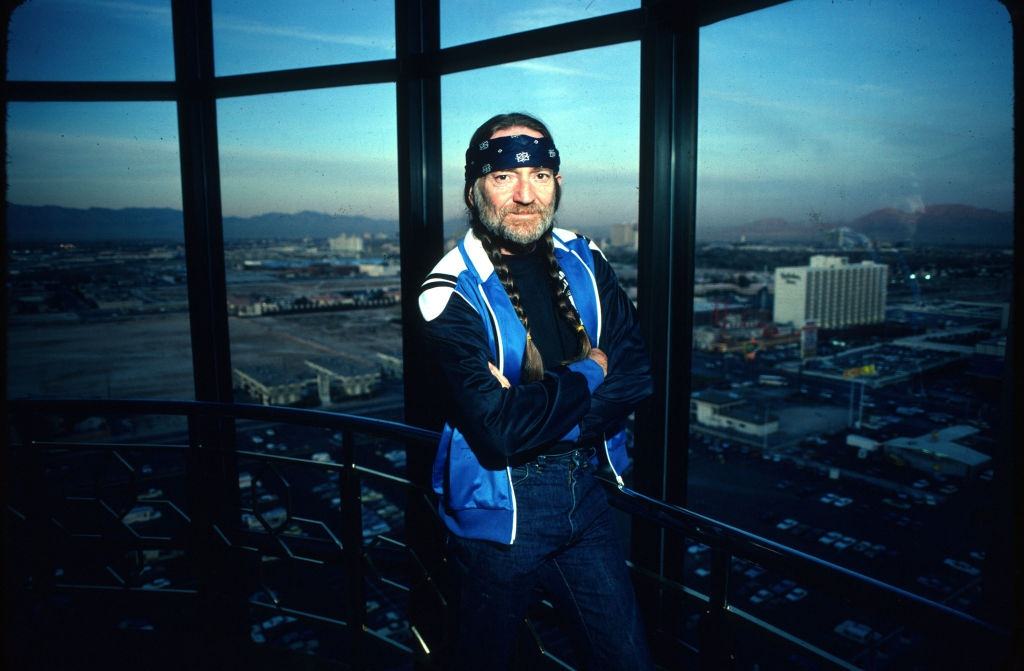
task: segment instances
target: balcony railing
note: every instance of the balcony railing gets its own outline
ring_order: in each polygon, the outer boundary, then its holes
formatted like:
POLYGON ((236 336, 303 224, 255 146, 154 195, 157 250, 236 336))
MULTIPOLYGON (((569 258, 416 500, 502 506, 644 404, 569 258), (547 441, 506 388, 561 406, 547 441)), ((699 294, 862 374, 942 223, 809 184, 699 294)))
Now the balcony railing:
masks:
MULTIPOLYGON (((117 629, 153 637, 162 626, 183 635, 176 663, 252 660, 274 666, 282 653, 260 643, 291 626, 280 647, 306 653, 323 664, 339 663, 348 668, 443 668, 447 597, 438 542, 443 533, 431 491, 373 462, 384 452, 400 462, 400 450, 433 450, 438 434, 394 422, 305 409, 178 401, 16 400, 7 408, 17 440, 8 441, 5 597, 9 613, 18 613, 23 628, 22 655, 47 626, 31 617, 70 599, 97 616, 90 631, 99 631, 104 612, 117 629), (161 417, 180 424, 141 438, 127 423, 139 417, 161 417), (282 425, 310 432, 301 445, 273 451, 269 435, 283 435, 282 425), (332 631, 313 648, 306 625, 332 631), (407 540, 402 524, 413 516, 421 526, 407 540), (318 514, 303 514, 316 492, 318 514)), ((769 621, 729 602, 731 563, 736 557, 829 594, 851 607, 883 614, 923 635, 922 645, 965 656, 973 668, 993 668, 1008 645, 1008 632, 976 617, 778 543, 608 482, 610 500, 636 523, 655 525, 666 533, 666 547, 684 547, 683 538, 709 546, 711 559, 705 592, 682 583, 681 557, 657 571, 637 560, 632 567, 660 666, 683 669, 691 659, 703 669, 736 667, 746 641, 759 640, 769 649, 791 651, 807 668, 866 669, 889 668, 881 640, 868 640, 852 658, 807 641, 786 624, 769 621), (687 640, 678 624, 685 609, 698 613, 697 640, 687 640)), ((533 635, 532 659, 554 668, 573 668, 534 622, 526 622, 533 635)))

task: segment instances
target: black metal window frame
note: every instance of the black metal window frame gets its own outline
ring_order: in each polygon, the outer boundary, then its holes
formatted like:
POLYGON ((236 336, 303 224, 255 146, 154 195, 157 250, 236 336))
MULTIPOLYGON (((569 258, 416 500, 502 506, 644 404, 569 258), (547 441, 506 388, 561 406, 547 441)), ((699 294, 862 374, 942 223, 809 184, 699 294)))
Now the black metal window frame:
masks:
MULTIPOLYGON (((167 101, 177 104, 190 319, 196 400, 225 403, 232 399, 217 135, 216 101, 222 98, 323 88, 386 83, 396 84, 399 226, 402 263, 401 289, 405 296, 415 296, 421 279, 444 248, 441 202, 440 80, 443 75, 525 59, 634 41, 641 44, 638 288, 643 329, 654 361, 657 393, 639 412, 635 489, 673 504, 686 505, 687 451, 678 447, 688 433, 688 413, 671 410, 689 407, 692 334, 699 34, 701 26, 781 3, 777 0, 702 0, 691 3, 643 0, 642 8, 441 49, 439 0, 395 0, 396 55, 394 59, 216 77, 214 66, 212 0, 171 0, 174 38, 175 80, 154 82, 3 81, 1 98, 5 109, 8 102, 167 101)), ((1018 354, 1023 343, 1013 318, 1021 313, 1022 205, 1019 187, 1015 192, 1014 286, 1003 405, 1005 421, 1000 439, 1004 468, 996 474, 994 496, 1003 515, 1002 566, 1019 603, 1022 594, 1020 522, 1024 514, 1024 498, 1016 484, 1024 480, 1020 458, 1012 448, 1022 429, 1018 405, 1024 381, 1018 354)), ((439 413, 429 402, 431 385, 419 349, 415 300, 402 302, 406 421, 412 424, 435 427, 439 413)), ((675 579, 681 548, 656 527, 639 524, 634 531, 634 557, 661 576, 675 579)), ((1014 46, 1018 45, 1022 15, 1020 0, 1003 0, 1013 24, 1014 46)), ((410 475, 426 478, 430 468, 425 456, 409 454, 410 475)), ((14 3, 4 3, 3 63, 6 67, 6 30, 14 3)), ((1021 155, 1015 135, 1014 180, 1017 185, 1021 155)), ((1014 101, 1015 127, 1021 127, 1020 106, 1014 101)), ((1014 48, 1014 67, 1019 70, 1022 49, 1014 48)), ((0 145, 6 149, 6 127, 0 145)))

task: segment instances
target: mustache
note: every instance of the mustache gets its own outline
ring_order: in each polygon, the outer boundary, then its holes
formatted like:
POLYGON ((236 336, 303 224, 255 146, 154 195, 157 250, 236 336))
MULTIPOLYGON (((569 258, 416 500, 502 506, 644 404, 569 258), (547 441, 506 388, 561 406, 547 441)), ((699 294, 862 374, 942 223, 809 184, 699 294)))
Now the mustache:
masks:
POLYGON ((544 214, 548 209, 538 204, 530 204, 528 205, 512 205, 504 207, 499 210, 500 217, 503 217, 508 214, 544 214))

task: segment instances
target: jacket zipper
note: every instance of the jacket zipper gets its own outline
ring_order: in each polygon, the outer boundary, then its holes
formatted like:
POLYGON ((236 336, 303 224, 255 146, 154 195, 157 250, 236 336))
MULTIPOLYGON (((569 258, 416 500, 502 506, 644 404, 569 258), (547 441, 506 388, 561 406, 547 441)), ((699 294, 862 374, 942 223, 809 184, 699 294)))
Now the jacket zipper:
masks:
POLYGON ((615 468, 610 456, 606 439, 603 439, 604 455, 605 453, 606 460, 610 467, 615 477, 617 484, 620 489, 624 488, 624 482, 622 478, 615 468))
POLYGON ((511 535, 509 543, 510 545, 514 544, 517 531, 517 515, 518 517, 517 503, 511 476, 511 467, 507 465, 506 468, 506 473, 508 480, 510 489, 510 493, 512 501, 512 512, 513 516, 512 523, 511 535))

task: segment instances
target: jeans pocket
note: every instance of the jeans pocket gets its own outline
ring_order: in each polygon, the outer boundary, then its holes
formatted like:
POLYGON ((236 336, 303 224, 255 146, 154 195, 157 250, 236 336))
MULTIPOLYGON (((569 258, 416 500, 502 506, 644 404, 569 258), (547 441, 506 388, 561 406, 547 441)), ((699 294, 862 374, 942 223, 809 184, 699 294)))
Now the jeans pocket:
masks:
POLYGON ((529 465, 523 465, 510 468, 511 481, 513 486, 517 485, 524 481, 529 477, 530 473, 529 465))

